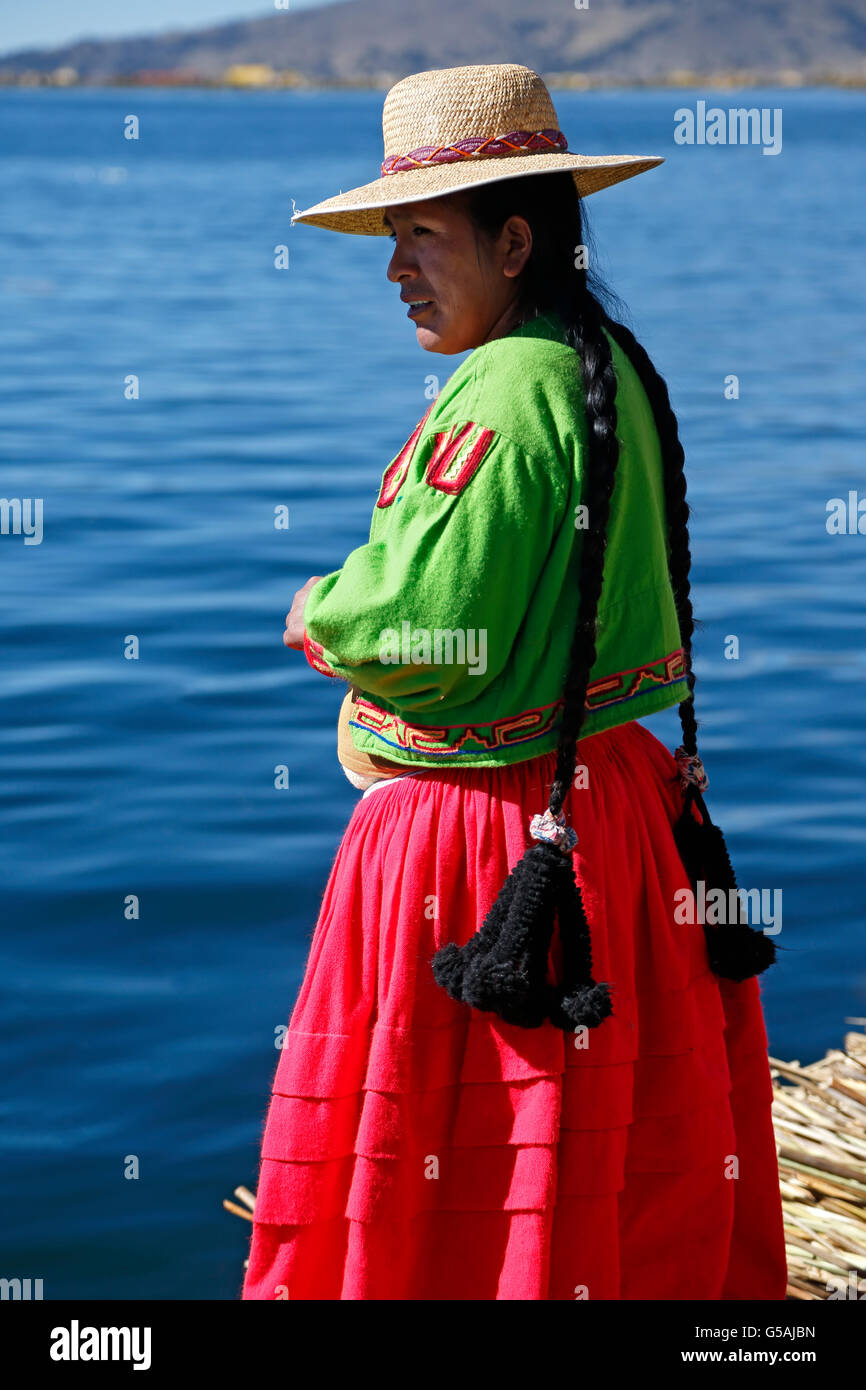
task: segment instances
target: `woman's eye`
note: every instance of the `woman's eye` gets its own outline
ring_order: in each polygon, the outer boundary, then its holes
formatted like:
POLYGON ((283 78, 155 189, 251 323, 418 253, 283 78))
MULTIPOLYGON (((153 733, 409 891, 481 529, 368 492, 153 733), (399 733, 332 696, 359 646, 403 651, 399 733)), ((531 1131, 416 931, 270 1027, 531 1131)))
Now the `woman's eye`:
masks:
MULTIPOLYGON (((415 236, 428 234, 431 229, 421 226, 416 226, 412 228, 415 236)), ((393 231, 388 231, 387 236, 392 242, 396 242, 397 238, 397 234, 393 231)))

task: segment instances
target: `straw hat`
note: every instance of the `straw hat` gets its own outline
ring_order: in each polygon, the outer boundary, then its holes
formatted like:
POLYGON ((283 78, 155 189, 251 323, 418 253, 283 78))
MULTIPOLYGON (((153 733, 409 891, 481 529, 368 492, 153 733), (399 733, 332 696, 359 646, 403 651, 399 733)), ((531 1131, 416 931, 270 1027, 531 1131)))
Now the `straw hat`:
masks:
POLYGON ((305 222, 343 232, 368 235, 388 235, 381 217, 386 206, 432 198, 473 186, 530 174, 560 171, 572 171, 579 193, 583 197, 663 163, 662 157, 625 155, 583 155, 569 151, 549 92, 541 76, 525 66, 506 64, 469 66, 427 71, 401 79, 386 95, 383 112, 384 161, 379 179, 328 199, 294 215, 291 222, 305 222))

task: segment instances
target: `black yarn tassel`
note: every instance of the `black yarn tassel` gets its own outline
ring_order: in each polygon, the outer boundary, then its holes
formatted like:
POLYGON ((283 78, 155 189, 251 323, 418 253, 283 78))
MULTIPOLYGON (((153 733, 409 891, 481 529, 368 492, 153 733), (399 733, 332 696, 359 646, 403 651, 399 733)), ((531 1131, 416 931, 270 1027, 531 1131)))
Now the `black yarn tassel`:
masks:
POLYGON ((434 954, 432 965, 435 980, 454 999, 482 1011, 493 1012, 507 1022, 529 1028, 539 1027, 548 1019, 567 1032, 581 1025, 596 1027, 612 1012, 607 986, 592 980, 589 930, 571 856, 548 842, 539 842, 528 849, 512 870, 480 929, 462 948, 451 942, 434 954), (547 982, 548 959, 557 912, 563 951, 563 982, 557 987, 547 982))
POLYGON ((477 934, 461 948, 450 942, 433 956, 433 978, 454 998, 479 1010, 496 1013, 506 1022, 529 1028, 539 1027, 546 1019, 552 1002, 552 990, 546 980, 548 960, 560 883, 569 866, 560 850, 548 843, 537 843, 528 849, 509 875, 477 934))
POLYGON ((432 965, 435 980, 451 997, 460 1002, 464 1002, 464 988, 468 966, 480 954, 487 954, 500 939, 503 916, 509 911, 514 898, 518 878, 513 871, 507 878, 479 931, 462 947, 457 947, 455 943, 449 943, 434 954, 432 965))
POLYGON ((763 972, 776 961, 776 946, 767 935, 749 925, 743 914, 743 905, 738 893, 736 879, 723 833, 711 820, 701 793, 691 782, 686 791, 683 813, 674 826, 674 835, 681 858, 695 893, 699 881, 704 881, 706 894, 719 888, 725 895, 726 907, 736 902, 737 921, 717 924, 703 923, 711 970, 718 976, 740 982, 763 972), (695 804, 703 818, 699 825, 691 812, 695 804))
POLYGON ((597 1027, 613 1012, 608 984, 593 981, 590 931, 572 857, 568 856, 569 875, 563 877, 557 904, 563 965, 562 984, 554 991, 554 1001, 549 1015, 552 1022, 565 1031, 573 1031, 580 1026, 597 1027))

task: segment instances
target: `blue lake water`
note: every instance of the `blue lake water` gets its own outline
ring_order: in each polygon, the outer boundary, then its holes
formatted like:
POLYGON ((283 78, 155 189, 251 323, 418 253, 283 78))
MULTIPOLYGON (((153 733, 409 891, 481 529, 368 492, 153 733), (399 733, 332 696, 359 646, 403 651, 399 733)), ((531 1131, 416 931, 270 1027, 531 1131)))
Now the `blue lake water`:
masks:
MULTIPOLYGON (((237 1182, 253 1183, 279 1028, 288 1020, 330 864, 356 798, 334 758, 339 691, 281 644, 293 591, 364 542, 382 470, 423 414, 428 373, 445 380, 458 361, 424 354, 385 273, 391 242, 289 226, 291 210, 376 176, 381 155, 381 94, 2 90, 0 104, 0 495, 44 499, 43 543, 1 535, 0 872, 4 942, 0 1156, 6 1197, 0 1275, 43 1278, 46 1297, 236 1298, 250 1228, 220 1209, 237 1182), (140 140, 123 139, 126 115, 139 115, 140 140), (274 530, 274 507, 289 507, 290 529, 274 530), (289 269, 274 269, 274 247, 290 246, 289 269), (289 767, 289 790, 274 790, 275 765, 289 767), (138 375, 140 399, 124 399, 124 380, 138 375), (140 659, 123 658, 128 635, 139 637, 140 659), (129 894, 141 900, 137 921, 123 914, 129 894), (123 1177, 128 1155, 140 1162, 138 1181, 123 1177)), ((554 94, 572 149, 664 154, 664 166, 587 201, 605 275, 630 308, 632 325, 669 382, 689 462, 702 749, 712 781, 711 808, 725 829, 741 885, 782 890, 786 954, 762 984, 772 1054, 810 1060, 841 1041, 845 1016, 866 1014, 864 947, 866 535, 828 535, 827 500, 866 490, 863 184, 866 179, 866 94, 804 91, 554 94), (783 108, 783 151, 673 144, 674 110, 698 101, 783 108), (740 399, 724 399, 724 378, 739 377, 740 399), (725 637, 739 637, 739 660, 724 659, 725 637)), ((646 722, 672 748, 679 739, 674 712, 646 722)))

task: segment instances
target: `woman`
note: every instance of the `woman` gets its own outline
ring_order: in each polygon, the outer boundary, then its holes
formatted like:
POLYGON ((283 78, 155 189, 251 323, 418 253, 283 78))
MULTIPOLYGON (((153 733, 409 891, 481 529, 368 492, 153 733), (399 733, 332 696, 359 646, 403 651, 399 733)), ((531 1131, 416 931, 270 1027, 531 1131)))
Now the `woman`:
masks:
POLYGON ((393 236, 390 269, 423 348, 450 355, 471 349, 384 473, 367 543, 297 593, 283 639, 324 675, 350 682, 340 719, 340 759, 362 793, 335 859, 273 1086, 265 1137, 244 1299, 784 1299, 786 1272, 764 1024, 756 975, 773 961, 772 942, 741 920, 681 911, 699 885, 737 899, 729 858, 700 794, 707 782, 697 755, 684 459, 665 385, 632 334, 603 309, 587 272, 580 197, 653 167, 661 159, 571 154, 544 83, 529 69, 511 65, 434 71, 403 80, 386 97, 382 179, 300 213, 297 219, 352 233, 393 236), (685 737, 675 759, 637 719, 677 703, 685 737))

